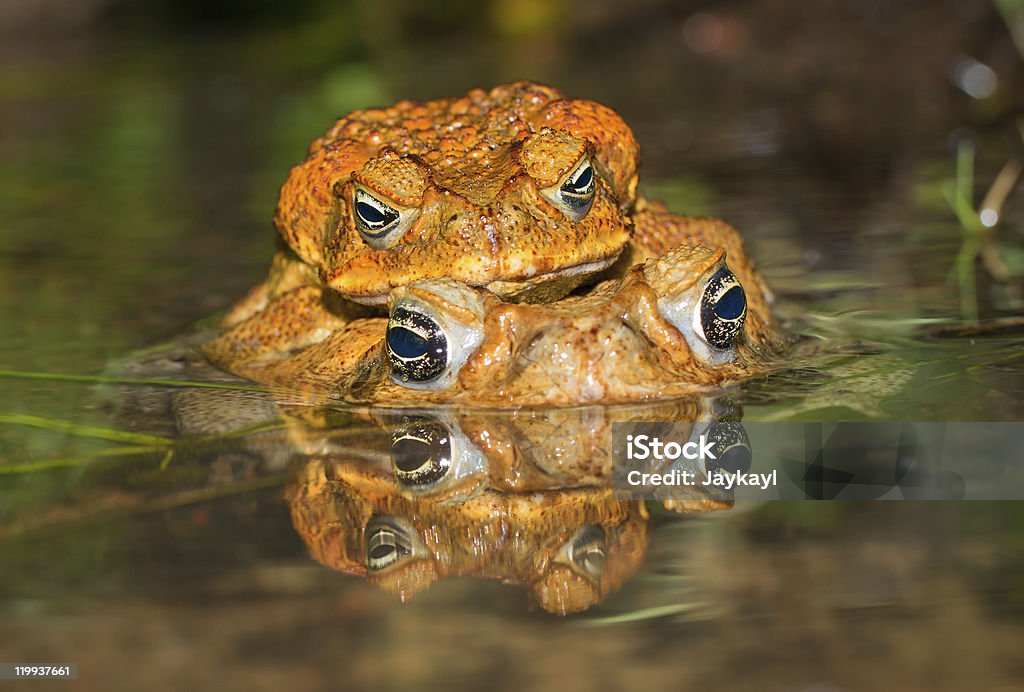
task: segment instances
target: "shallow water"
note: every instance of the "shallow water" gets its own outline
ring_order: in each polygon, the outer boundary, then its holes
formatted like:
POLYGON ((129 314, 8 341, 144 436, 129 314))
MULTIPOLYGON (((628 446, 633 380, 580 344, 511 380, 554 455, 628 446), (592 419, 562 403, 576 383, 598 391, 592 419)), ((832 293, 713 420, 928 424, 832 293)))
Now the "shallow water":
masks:
MULTIPOLYGON (((412 28, 423 17, 358 9, 358 23, 326 8, 239 25, 185 22, 158 29, 144 13, 4 42, 0 81, 0 290, 0 461, 0 637, 3 661, 76 662, 84 689, 266 688, 495 686, 588 689, 597 686, 859 689, 1012 688, 1024 678, 1019 652, 1024 644, 1024 512, 1018 502, 740 502, 730 508, 683 517, 651 501, 645 511, 590 490, 564 490, 570 460, 594 461, 586 448, 609 415, 659 416, 657 407, 576 413, 557 455, 539 444, 527 460, 551 463, 532 474, 491 473, 488 489, 547 493, 544 513, 486 494, 504 523, 491 527, 471 502, 445 506, 402 500, 386 466, 393 429, 348 411, 282 417, 255 395, 220 389, 124 386, 98 380, 135 351, 178 340, 260 280, 272 249, 271 215, 279 182, 310 140, 340 112, 406 97, 429 98, 527 75, 613 106, 634 126, 645 152, 642 184, 676 211, 723 216, 741 229, 775 291, 790 332, 802 336, 779 373, 721 393, 714 410, 745 421, 1020 421, 1024 365, 1019 329, 938 337, 938 326, 959 325, 962 295, 951 273, 964 234, 941 191, 956 175, 952 141, 965 136, 976 142, 975 189, 979 199, 1016 145, 1001 123, 1020 115, 1021 67, 998 19, 987 10, 880 2, 870 17, 843 5, 790 17, 795 10, 755 3, 695 16, 654 2, 626 23, 610 7, 572 22, 558 14, 522 28, 497 1, 481 36, 461 14, 431 37, 412 28), (372 579, 338 573, 362 547, 360 530, 382 507, 422 525, 451 573, 404 605, 372 579), (579 614, 559 618, 530 603, 540 556, 556 556, 582 526, 602 526, 606 562, 622 575, 579 614), (948 67, 981 38, 1005 89, 997 99, 974 99, 948 84, 948 67), (383 51, 352 26, 402 26, 392 50, 383 51), (720 21, 715 48, 700 53, 701 22, 720 21), (318 479, 327 474, 349 489, 333 501, 318 479), (936 39, 926 52, 909 39, 922 26, 936 39), (867 65, 859 78, 843 64, 867 65)), ((1020 296, 978 270, 977 310, 991 320, 1021 314, 1020 296)), ((999 232, 1011 265, 1021 246, 1020 194, 1009 197, 999 232)), ((523 414, 501 424, 520 442, 545 421, 523 414)), ((474 414, 451 414, 467 436, 474 414)))

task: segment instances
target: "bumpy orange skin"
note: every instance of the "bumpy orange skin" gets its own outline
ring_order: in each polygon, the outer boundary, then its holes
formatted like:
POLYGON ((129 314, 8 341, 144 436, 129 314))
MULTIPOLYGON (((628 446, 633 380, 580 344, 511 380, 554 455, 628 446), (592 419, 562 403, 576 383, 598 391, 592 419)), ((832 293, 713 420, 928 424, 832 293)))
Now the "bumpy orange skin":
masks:
MULTIPOLYGON (((613 110, 589 101, 569 99, 551 87, 523 82, 422 104, 406 100, 388 108, 353 112, 341 119, 311 145, 307 159, 293 168, 282 189, 275 220, 284 245, 274 258, 269 277, 228 313, 220 335, 203 346, 203 354, 218 367, 257 381, 304 388, 323 387, 331 398, 354 396, 355 379, 372 380, 383 371, 368 353, 383 336, 386 320, 370 318, 361 303, 381 308, 392 290, 423 279, 450 279, 491 291, 496 300, 550 304, 570 291, 589 275, 607 266, 615 276, 627 275, 631 265, 658 258, 679 244, 725 250, 729 266, 747 291, 747 343, 764 352, 780 345, 768 310, 772 296, 747 256, 737 230, 719 220, 678 216, 636 195, 638 147, 630 129, 613 110), (357 188, 382 197, 399 208, 417 210, 407 228, 390 248, 372 248, 356 229, 352 208, 357 188), (574 222, 545 195, 576 167, 583 156, 594 166, 596 190, 592 207, 574 222)), ((461 401, 501 406, 546 403, 565 405, 593 400, 602 390, 623 400, 655 398, 696 386, 727 383, 757 369, 756 365, 705 372, 695 363, 681 373, 662 369, 665 353, 620 326, 587 331, 583 321, 618 325, 617 309, 650 310, 635 286, 623 285, 620 297, 594 312, 595 301, 610 289, 551 305, 505 305, 501 308, 520 334, 544 332, 544 342, 570 341, 581 368, 601 361, 607 386, 586 392, 570 379, 546 394, 548 376, 509 357, 489 362, 477 379, 479 392, 464 383, 462 393, 409 392, 385 383, 362 401, 461 401), (616 367, 596 339, 598 334, 620 346, 616 367), (645 372, 649 385, 626 386, 627 379, 641 381, 645 372), (509 386, 491 387, 491 380, 512 382, 509 386), (496 368, 501 365, 515 376, 501 375, 496 368)))
MULTIPOLYGON (((422 103, 403 101, 387 109, 360 110, 343 117, 311 145, 307 159, 293 168, 282 189, 274 222, 287 245, 301 261, 316 269, 324 284, 347 299, 368 304, 382 304, 389 289, 423 278, 444 277, 491 289, 505 297, 527 295, 539 285, 565 278, 560 294, 572 289, 584 275, 601 270, 616 259, 629 240, 632 225, 625 211, 634 203, 639 149, 631 130, 613 110, 592 102, 569 99, 553 88, 522 82, 485 91, 475 90, 463 97, 422 103), (372 248, 357 231, 352 208, 354 190, 359 185, 401 205, 419 210, 415 221, 392 248, 372 248), (539 193, 558 182, 588 153, 599 179, 593 206, 580 221, 571 220, 539 193)), ((551 292, 541 294, 540 300, 551 299, 551 292)))
MULTIPOLYGON (((236 366, 238 374, 259 382, 301 390, 314 402, 335 401, 391 407, 454 403, 482 407, 558 406, 649 401, 695 394, 767 371, 771 355, 781 343, 779 335, 772 326, 765 299, 756 282, 747 290, 747 317, 736 343, 735 359, 713 366, 694 351, 683 331, 670 320, 660 306, 663 301, 689 300, 704 280, 731 261, 722 248, 714 250, 697 245, 685 245, 630 269, 621 279, 606 281, 581 296, 573 296, 548 304, 507 303, 478 288, 478 307, 468 311, 465 293, 450 290, 451 282, 419 282, 393 292, 392 300, 402 300, 409 296, 432 307, 434 314, 455 315, 460 323, 474 323, 482 338, 448 387, 437 389, 414 389, 394 381, 384 344, 387 320, 382 318, 357 319, 320 341, 296 352, 254 359, 236 366)), ((737 276, 752 270, 740 260, 733 271, 737 276)))
POLYGON ((393 478, 353 459, 335 458, 310 463, 287 495, 294 525, 315 559, 334 570, 362 576, 405 602, 441 579, 464 576, 525 585, 541 609, 561 615, 585 610, 615 592, 635 572, 647 550, 649 515, 642 501, 617 499, 610 488, 545 489, 526 493, 505 493, 487 488, 462 501, 445 503, 409 497, 393 478), (410 554, 384 569, 374 570, 368 566, 366 536, 371 521, 385 516, 402 526, 412 547, 410 554), (565 546, 575 532, 586 526, 600 527, 604 563, 599 575, 587 575, 565 558, 565 546))

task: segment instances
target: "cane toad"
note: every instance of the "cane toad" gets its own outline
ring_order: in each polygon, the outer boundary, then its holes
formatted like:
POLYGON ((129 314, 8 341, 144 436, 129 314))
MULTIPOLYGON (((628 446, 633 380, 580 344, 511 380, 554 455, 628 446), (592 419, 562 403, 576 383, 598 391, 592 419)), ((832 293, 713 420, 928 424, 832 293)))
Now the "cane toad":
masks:
POLYGON ((605 281, 583 296, 573 296, 548 304, 509 303, 490 292, 446 279, 422 280, 391 291, 389 318, 359 318, 337 329, 313 345, 293 352, 262 354, 234 364, 237 374, 260 383, 302 390, 318 399, 395 407, 450 403, 504 408, 535 405, 568 406, 590 403, 634 402, 688 395, 741 379, 765 368, 766 354, 777 342, 763 293, 756 289, 747 293, 727 263, 725 250, 683 245, 665 255, 634 266, 620 279, 605 281))
MULTIPOLYGON (((720 452, 711 466, 743 470, 750 463, 741 446, 733 443, 735 424, 724 419, 735 416, 737 411, 721 398, 702 396, 617 407, 595 406, 565 408, 537 408, 496 411, 476 408, 387 409, 383 408, 357 409, 299 406, 280 408, 281 417, 288 422, 289 442, 295 452, 305 457, 351 458, 391 476, 407 498, 441 502, 462 501, 488 488, 500 492, 528 493, 543 490, 583 487, 607 487, 619 471, 612 459, 626 455, 613 429, 624 426, 650 426, 652 421, 662 421, 666 434, 677 440, 697 440, 702 435, 714 442, 720 452), (368 417, 375 427, 364 424, 368 417)), ((728 496, 717 494, 708 486, 694 486, 672 497, 689 502, 685 511, 704 511, 731 505, 728 496)), ((713 469, 709 467, 697 470, 701 476, 713 469)))
POLYGON ((628 242, 632 224, 626 213, 636 197, 638 147, 630 129, 613 110, 591 101, 569 99, 553 88, 522 82, 426 103, 402 101, 389 108, 356 111, 343 117, 311 144, 306 159, 294 167, 282 187, 274 220, 283 244, 268 279, 234 309, 226 321, 230 326, 267 308, 268 303, 304 285, 322 285, 334 295, 360 304, 383 305, 391 288, 419 279, 444 277, 487 288, 504 297, 544 302, 569 292, 587 276, 612 265, 628 242))
POLYGON ((552 302, 619 259, 636 229, 623 266, 658 255, 681 242, 725 249, 742 283, 761 282, 748 269, 738 234, 724 222, 675 216, 636 197, 638 146, 630 129, 612 109, 590 101, 570 99, 551 87, 522 82, 452 98, 422 103, 402 101, 389 108, 357 111, 343 117, 311 144, 306 160, 294 167, 283 186, 274 220, 282 242, 267 279, 231 310, 223 322, 226 334, 203 350, 210 360, 224 369, 238 371, 237 364, 255 356, 291 351, 314 344, 364 313, 358 304, 383 306, 391 289, 422 279, 445 278, 488 289, 505 300, 552 302))
POLYGON ((643 501, 616 499, 609 488, 552 489, 527 493, 504 493, 489 489, 460 502, 435 502, 406 496, 393 479, 363 464, 332 459, 311 461, 288 494, 293 523, 315 559, 332 568, 350 574, 364 575, 370 582, 406 601, 442 578, 469 576, 528 586, 534 601, 543 609, 561 615, 585 610, 614 592, 636 571, 646 551, 648 514, 643 501))

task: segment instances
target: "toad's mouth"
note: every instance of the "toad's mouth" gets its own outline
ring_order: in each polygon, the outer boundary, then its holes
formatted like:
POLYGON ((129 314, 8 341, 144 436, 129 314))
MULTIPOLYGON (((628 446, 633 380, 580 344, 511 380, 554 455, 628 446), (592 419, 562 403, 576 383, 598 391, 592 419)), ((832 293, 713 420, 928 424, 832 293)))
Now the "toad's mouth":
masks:
MULTIPOLYGON (((608 257, 526 277, 522 279, 493 281, 483 286, 503 299, 515 302, 549 302, 565 296, 590 276, 606 269, 616 262, 622 251, 608 257)), ((378 294, 350 296, 350 301, 369 306, 383 306, 387 304, 388 292, 378 294)))

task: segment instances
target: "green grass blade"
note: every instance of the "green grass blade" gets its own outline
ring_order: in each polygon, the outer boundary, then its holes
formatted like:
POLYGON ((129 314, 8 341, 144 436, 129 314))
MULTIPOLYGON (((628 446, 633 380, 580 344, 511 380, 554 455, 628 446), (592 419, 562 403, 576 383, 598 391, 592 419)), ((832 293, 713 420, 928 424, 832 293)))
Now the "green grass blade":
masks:
POLYGON ((75 382, 91 384, 113 384, 203 388, 264 393, 290 394, 289 390, 278 390, 252 385, 197 381, 116 377, 97 375, 84 375, 23 371, 0 370, 0 378, 45 380, 59 382, 75 382))
POLYGON ((126 443, 154 446, 167 446, 172 443, 169 439, 158 436, 78 424, 70 421, 23 414, 0 414, 0 424, 29 426, 69 434, 76 436, 126 443))
POLYGON ((674 604, 649 608, 612 616, 583 619, 579 624, 590 626, 596 626, 618 624, 643 621, 688 613, 700 609, 703 604, 697 603, 691 604, 674 604))
MULTIPOLYGON (((49 459, 20 463, 0 465, 0 475, 14 475, 35 473, 60 468, 71 468, 89 465, 93 463, 101 463, 111 458, 116 457, 140 455, 160 451, 150 446, 133 446, 116 448, 84 456, 49 459)), ((167 454, 171 454, 173 450, 168 450, 167 454)))

